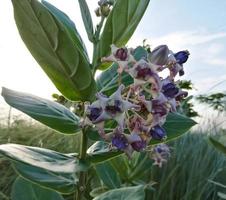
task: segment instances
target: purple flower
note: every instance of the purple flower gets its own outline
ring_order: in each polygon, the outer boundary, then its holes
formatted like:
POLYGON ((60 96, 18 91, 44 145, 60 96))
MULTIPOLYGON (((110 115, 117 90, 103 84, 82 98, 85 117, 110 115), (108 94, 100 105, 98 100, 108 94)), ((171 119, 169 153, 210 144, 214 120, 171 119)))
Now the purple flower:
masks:
POLYGON ((115 62, 119 65, 118 72, 121 73, 126 69, 128 68, 128 64, 130 63, 134 63, 136 62, 133 56, 132 55, 132 48, 128 49, 125 47, 117 48, 113 43, 111 46, 111 55, 101 58, 102 62, 115 62))
POLYGON ((120 133, 117 133, 113 135, 112 140, 112 145, 116 147, 117 149, 121 150, 125 150, 129 145, 128 141, 125 135, 120 133))
POLYGON ((102 93, 97 93, 96 97, 97 95, 98 100, 96 101, 88 107, 88 116, 94 120, 91 121, 95 124, 97 124, 106 120, 112 119, 116 120, 122 130, 124 128, 124 124, 125 112, 126 111, 130 109, 135 109, 139 110, 141 106, 134 104, 133 104, 128 101, 122 99, 121 93, 125 86, 121 85, 120 85, 117 91, 114 93, 109 97, 107 97, 101 94, 102 93), (101 113, 99 112, 100 110, 98 109, 101 109, 101 113))
POLYGON ((162 93, 168 98, 173 98, 178 94, 179 90, 174 83, 170 82, 169 82, 165 84, 163 84, 162 89, 162 93))
POLYGON ((181 66, 183 64, 187 61, 190 54, 189 51, 185 50, 186 51, 180 51, 174 54, 174 56, 178 64, 179 63, 181 66))
POLYGON ((160 144, 158 145, 157 145, 153 148, 151 156, 151 158, 155 161, 153 165, 158 165, 156 166, 162 167, 162 166, 165 161, 166 163, 170 156, 170 150, 168 146, 169 145, 164 144, 160 144))
POLYGON ((166 133, 165 129, 158 125, 155 126, 151 129, 149 133, 152 138, 157 140, 161 140, 166 137, 166 133))

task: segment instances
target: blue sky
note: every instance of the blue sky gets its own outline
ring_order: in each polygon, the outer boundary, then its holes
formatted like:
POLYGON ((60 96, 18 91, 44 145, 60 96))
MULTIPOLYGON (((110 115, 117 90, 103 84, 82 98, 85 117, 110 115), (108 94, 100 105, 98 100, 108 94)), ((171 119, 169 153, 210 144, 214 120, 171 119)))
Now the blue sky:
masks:
POLYGON ((152 0, 140 25, 132 40, 136 40, 136 38, 148 38, 150 44, 154 43, 156 45, 161 42, 169 45, 170 48, 174 51, 178 51, 182 49, 188 49, 191 54, 189 61, 186 63, 185 68, 186 74, 184 78, 187 79, 191 79, 194 83, 197 89, 194 93, 201 93, 219 91, 225 90, 226 82, 221 84, 210 91, 210 88, 217 84, 226 80, 226 14, 226 1, 222 0, 191 0, 187 1, 183 0, 172 0, 168 1, 164 0, 152 0))
MULTIPOLYGON (((191 79, 195 84, 196 89, 195 94, 209 92, 210 88, 226 79, 226 11, 226 0, 220 0, 151 0, 148 8, 139 26, 134 35, 131 39, 128 45, 134 47, 142 43, 142 39, 148 39, 148 43, 154 47, 161 44, 167 44, 172 51, 177 51, 185 49, 189 50, 191 54, 189 61, 185 65, 185 79, 191 79)), ((0 34, 0 53, 1 57, 0 74, 0 86, 5 86, 14 89, 36 94, 43 97, 50 98, 51 94, 57 91, 31 56, 21 40, 17 31, 13 18, 13 12, 10 0, 1 0, 0 15, 0 25, 2 28, 0 34)), ((64 11, 74 20, 82 36, 86 37, 83 25, 82 26, 78 5, 76 0, 47 0, 64 11)), ((98 0, 87 0, 92 12, 95 8, 98 0)), ((226 83, 213 88, 213 92, 219 90, 224 90, 226 83)), ((89 50, 91 46, 85 38, 85 40, 89 50)), ((94 22, 97 22, 98 18, 94 18, 94 22)))

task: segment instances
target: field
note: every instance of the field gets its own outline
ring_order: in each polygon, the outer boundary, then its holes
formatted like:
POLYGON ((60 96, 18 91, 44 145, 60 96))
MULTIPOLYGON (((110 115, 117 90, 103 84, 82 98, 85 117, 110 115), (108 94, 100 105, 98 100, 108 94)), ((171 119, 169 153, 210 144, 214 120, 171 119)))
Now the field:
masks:
MULTIPOLYGON (((186 135, 175 141, 170 143, 172 153, 169 161, 161 168, 154 166, 148 170, 148 179, 153 182, 154 191, 149 193, 149 199, 160 200, 199 200, 218 199, 217 192, 224 192, 224 188, 214 185, 213 182, 226 183, 226 177, 221 175, 226 173, 226 159, 224 155, 215 150, 208 142, 207 134, 216 134, 216 129, 213 129, 207 132, 200 129, 186 134, 186 135)), ((10 123, 2 124, 0 128, 0 143, 8 143, 8 142, 41 147, 52 149, 61 152, 73 152, 74 150, 79 148, 79 140, 78 136, 65 136, 61 134, 57 134, 53 131, 35 122, 18 118, 16 118, 10 123)), ((8 161, 7 162, 2 156, 0 159, 0 200, 8 200, 10 196, 10 190, 13 182, 17 176, 8 161)), ((217 134, 223 134, 223 130, 217 129, 217 134)), ((70 195, 65 197, 70 200, 70 195)))

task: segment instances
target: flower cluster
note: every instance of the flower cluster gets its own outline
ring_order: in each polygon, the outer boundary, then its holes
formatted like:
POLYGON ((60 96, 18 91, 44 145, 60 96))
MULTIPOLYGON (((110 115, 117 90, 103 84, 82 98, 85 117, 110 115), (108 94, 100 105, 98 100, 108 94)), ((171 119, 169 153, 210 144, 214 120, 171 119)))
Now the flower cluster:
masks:
MULTIPOLYGON (((122 84, 119 84, 118 90, 109 97, 108 97, 101 93, 96 94, 97 100, 86 108, 86 113, 89 123, 95 124, 101 137, 110 142, 112 147, 125 152, 130 157, 133 151, 138 151, 138 152, 146 150, 151 140, 158 140, 163 141, 167 136, 166 130, 162 127, 169 112, 175 112, 177 107, 182 99, 187 96, 187 92, 182 91, 177 85, 174 79, 177 75, 182 76, 184 73, 183 65, 187 60, 189 55, 189 51, 182 51, 174 53, 165 45, 161 45, 157 47, 147 55, 138 60, 134 59, 134 50, 125 47, 119 48, 112 44, 111 49, 112 54, 107 57, 102 58, 102 62, 113 62, 117 63, 119 77, 122 72, 126 73, 133 78, 134 84, 126 87, 122 84), (114 125, 113 121, 117 122, 111 133, 106 134, 104 127, 106 122, 114 125), (165 78, 160 77, 160 73, 164 70, 169 70, 169 75, 165 78)), ((164 156, 156 149, 153 154, 155 162, 160 166, 162 162, 164 162, 168 156, 164 156)), ((169 154, 169 150, 164 155, 169 154)))

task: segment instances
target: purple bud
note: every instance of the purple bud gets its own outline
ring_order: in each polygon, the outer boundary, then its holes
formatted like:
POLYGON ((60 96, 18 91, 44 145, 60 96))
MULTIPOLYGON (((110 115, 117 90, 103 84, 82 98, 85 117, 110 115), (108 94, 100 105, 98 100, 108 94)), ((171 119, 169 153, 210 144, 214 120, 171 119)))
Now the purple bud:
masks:
POLYGON ((100 116, 102 112, 102 108, 94 107, 88 107, 87 113, 87 117, 92 121, 94 121, 100 116))
POLYGON ((177 63, 181 64, 181 65, 185 63, 187 61, 190 54, 187 50, 183 51, 180 51, 175 54, 174 55, 174 56, 177 61, 177 63))
POLYGON ((157 65, 165 65, 168 61, 169 50, 167 46, 168 45, 161 45, 157 47, 151 52, 150 57, 150 62, 157 65))
POLYGON ((131 143, 131 145, 134 150, 139 152, 144 150, 145 149, 147 144, 146 143, 144 140, 140 140, 142 141, 138 141, 131 143))
POLYGON ((114 135, 112 139, 112 145, 116 147, 117 149, 122 150, 123 150, 127 148, 129 144, 127 138, 126 139, 125 135, 121 134, 118 134, 118 133, 114 135))
POLYGON ((167 84, 162 86, 162 91, 165 96, 169 98, 173 98, 177 95, 175 94, 178 94, 179 90, 175 85, 174 83, 169 83, 167 84))
POLYGON ((122 61, 123 61, 127 60, 128 55, 128 51, 127 48, 120 48, 116 51, 115 56, 116 58, 122 61))
POLYGON ((151 129, 149 133, 152 138, 157 140, 161 140, 166 136, 166 132, 165 129, 158 125, 155 126, 151 129))
POLYGON ((183 69, 182 68, 179 72, 179 76, 183 76, 185 73, 183 69))

